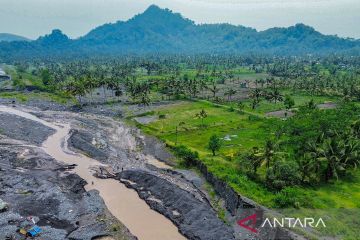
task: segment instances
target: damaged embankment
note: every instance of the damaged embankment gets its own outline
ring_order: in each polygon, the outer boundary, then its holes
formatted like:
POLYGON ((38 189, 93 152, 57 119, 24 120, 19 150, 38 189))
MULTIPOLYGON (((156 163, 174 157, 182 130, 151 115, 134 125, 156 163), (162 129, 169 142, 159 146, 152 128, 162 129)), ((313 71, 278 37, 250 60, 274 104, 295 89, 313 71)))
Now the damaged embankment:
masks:
POLYGON ((135 191, 129 189, 117 180, 111 179, 96 179, 90 171, 90 167, 102 165, 93 159, 80 155, 69 152, 66 147, 66 141, 64 142, 68 135, 70 129, 69 125, 64 125, 60 127, 51 123, 41 120, 30 114, 9 108, 3 108, 0 110, 13 114, 41 123, 57 131, 47 139, 43 144, 43 148, 45 152, 57 160, 63 162, 70 164, 76 163, 78 165, 73 171, 88 183, 85 187, 87 191, 94 189, 99 191, 100 196, 103 198, 106 205, 110 212, 118 219, 128 227, 130 231, 140 239, 150 240, 155 239, 184 239, 184 237, 179 233, 173 223, 160 214, 155 211, 151 210, 147 204, 139 198, 135 191))
MULTIPOLYGON (((243 219, 253 214, 257 213, 261 217, 257 220, 263 221, 262 217, 266 215, 272 216, 273 215, 279 215, 279 214, 266 208, 247 198, 242 196, 233 189, 226 181, 222 180, 209 171, 206 165, 200 160, 195 160, 195 165, 199 170, 204 177, 213 187, 218 196, 224 199, 225 206, 234 219, 243 219)), ((252 239, 282 239, 286 240, 291 239, 305 239, 305 238, 285 228, 280 227, 270 228, 262 228, 255 237, 255 235, 249 235, 249 233, 242 231, 245 229, 237 227, 235 232, 242 237, 239 238, 252 239)))
POLYGON ((116 178, 126 184, 128 187, 136 190, 141 198, 145 200, 152 208, 161 213, 173 221, 178 227, 181 233, 190 239, 204 239, 208 240, 212 239, 217 240, 229 240, 234 239, 233 232, 231 228, 223 223, 217 216, 215 211, 209 206, 208 202, 201 201, 197 199, 190 193, 182 189, 178 188, 173 184, 144 171, 127 170, 117 174, 116 178))
MULTIPOLYGON (((234 239, 234 234, 233 230, 217 217, 217 215, 207 200, 205 195, 190 182, 179 173, 173 170, 163 170, 157 168, 170 168, 163 163, 161 164, 152 161, 155 152, 149 153, 149 149, 156 147, 156 153, 159 154, 159 149, 163 151, 165 150, 153 141, 144 143, 145 139, 135 131, 132 132, 132 138, 136 138, 137 142, 128 139, 130 137, 118 132, 114 133, 108 132, 110 129, 98 129, 99 124, 95 124, 96 120, 87 118, 85 122, 81 119, 80 122, 81 129, 72 132, 68 142, 71 149, 75 149, 97 159, 101 160, 106 159, 111 162, 107 156, 117 155, 120 153, 128 152, 126 157, 121 154, 119 159, 124 162, 127 157, 131 161, 123 165, 125 171, 117 174, 116 178, 125 183, 128 187, 136 190, 141 198, 153 209, 164 215, 171 220, 174 224, 178 226, 180 232, 190 239, 203 240, 211 240, 224 239, 229 240, 234 239), (128 144, 124 144, 110 141, 119 136, 127 140, 128 144), (137 148, 135 144, 141 145, 141 149, 137 148), (134 148, 136 152, 127 151, 134 148), (98 142, 103 142, 99 147, 98 142), (139 161, 145 163, 139 165, 139 161), (145 152, 143 147, 148 148, 145 152), (116 148, 118 152, 114 153, 116 148)), ((104 121, 103 117, 99 122, 104 121)), ((120 128, 124 127, 120 123, 120 128)), ((157 154, 155 158, 160 158, 157 154)))

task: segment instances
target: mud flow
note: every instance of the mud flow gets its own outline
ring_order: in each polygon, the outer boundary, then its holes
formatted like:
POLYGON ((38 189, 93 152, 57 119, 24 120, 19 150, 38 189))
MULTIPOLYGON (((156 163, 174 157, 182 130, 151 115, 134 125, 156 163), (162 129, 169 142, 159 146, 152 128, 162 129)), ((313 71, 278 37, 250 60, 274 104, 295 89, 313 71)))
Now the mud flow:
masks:
MULTIPOLYGON (((41 146, 45 152, 58 161, 77 165, 73 171, 88 183, 85 187, 87 191, 94 189, 98 191, 110 212, 128 228, 132 234, 136 236, 139 240, 152 240, 167 239, 176 240, 187 239, 179 233, 177 228, 172 222, 162 215, 150 208, 138 195, 134 190, 128 188, 122 183, 114 179, 102 179, 94 177, 92 169, 101 166, 107 166, 95 160, 80 154, 75 153, 68 149, 67 144, 67 139, 69 138, 70 126, 69 124, 52 123, 41 119, 32 114, 8 107, 0 106, 0 111, 16 115, 42 124, 57 131, 47 139, 41 146)), ((168 168, 168 166, 155 160, 154 159, 153 164, 164 168, 168 168)))

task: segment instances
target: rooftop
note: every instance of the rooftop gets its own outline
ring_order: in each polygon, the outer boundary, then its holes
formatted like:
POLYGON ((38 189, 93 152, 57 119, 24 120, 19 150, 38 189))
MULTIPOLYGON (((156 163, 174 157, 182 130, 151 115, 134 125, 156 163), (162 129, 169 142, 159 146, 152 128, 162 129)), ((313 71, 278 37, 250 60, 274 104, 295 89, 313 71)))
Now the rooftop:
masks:
POLYGON ((3 71, 0 67, 0 77, 2 75, 6 75, 5 71, 3 71))

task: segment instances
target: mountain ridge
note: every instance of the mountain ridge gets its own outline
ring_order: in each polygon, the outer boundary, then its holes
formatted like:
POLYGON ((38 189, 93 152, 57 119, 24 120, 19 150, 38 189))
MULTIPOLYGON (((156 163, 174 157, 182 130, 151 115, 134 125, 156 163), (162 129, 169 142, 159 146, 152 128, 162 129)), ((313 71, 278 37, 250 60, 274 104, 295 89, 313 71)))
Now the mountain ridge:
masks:
POLYGON ((31 40, 25 37, 14 34, 6 33, 0 33, 0 42, 5 42, 22 41, 31 41, 31 40))
POLYGON ((109 23, 96 27, 83 36, 77 39, 71 39, 56 28, 52 33, 38 38, 37 40, 25 43, 0 43, 0 58, 22 57, 70 56, 109 56, 129 54, 156 54, 160 53, 179 54, 206 54, 210 53, 223 54, 229 53, 236 54, 255 53, 259 54, 284 55, 326 54, 341 53, 360 55, 360 40, 346 39, 331 35, 325 35, 315 30, 314 28, 301 23, 286 28, 276 27, 261 31, 240 25, 237 26, 225 23, 213 24, 197 24, 193 21, 184 17, 179 13, 175 13, 168 9, 162 9, 155 5, 152 5, 142 13, 138 14, 126 21, 118 21, 114 23, 109 23))

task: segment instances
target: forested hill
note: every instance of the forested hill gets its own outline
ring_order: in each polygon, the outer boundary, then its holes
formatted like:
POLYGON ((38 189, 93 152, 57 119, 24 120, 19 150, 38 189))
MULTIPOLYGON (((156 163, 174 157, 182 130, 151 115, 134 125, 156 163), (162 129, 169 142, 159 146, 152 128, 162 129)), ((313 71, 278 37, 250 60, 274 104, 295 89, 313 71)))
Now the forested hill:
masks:
POLYGON ((12 34, 6 33, 0 33, 0 42, 5 42, 22 41, 28 41, 30 40, 24 37, 12 34))
POLYGON ((196 24, 192 21, 183 17, 179 14, 167 9, 162 9, 152 4, 144 13, 135 16, 127 21, 119 21, 113 24, 106 24, 96 28, 79 39, 71 40, 59 30, 55 30, 50 34, 31 42, 20 42, 0 43, 0 58, 6 59, 10 58, 64 56, 105 56, 126 54, 161 53, 193 54, 210 53, 216 53, 220 54, 227 53, 237 54, 250 53, 258 53, 272 55, 290 55, 323 54, 343 53, 356 55, 360 55, 360 40, 345 39, 334 36, 323 35, 311 27, 301 24, 286 28, 273 28, 263 31, 258 31, 251 28, 226 24, 196 24))

